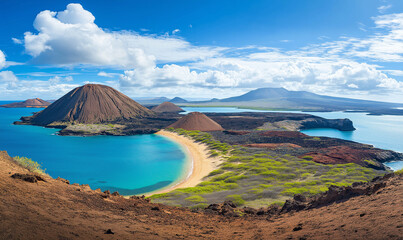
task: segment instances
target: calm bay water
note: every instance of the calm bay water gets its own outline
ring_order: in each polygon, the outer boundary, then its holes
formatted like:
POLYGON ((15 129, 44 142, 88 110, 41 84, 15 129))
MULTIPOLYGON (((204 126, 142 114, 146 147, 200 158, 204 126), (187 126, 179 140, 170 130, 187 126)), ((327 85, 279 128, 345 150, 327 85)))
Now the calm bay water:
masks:
POLYGON ((186 165, 186 156, 182 148, 176 143, 164 137, 158 135, 120 136, 96 136, 92 137, 60 136, 54 135, 58 130, 34 126, 13 125, 12 123, 22 116, 29 116, 33 112, 41 109, 13 108, 0 108, 0 150, 6 150, 10 156, 24 156, 32 159, 40 163, 49 175, 69 179, 71 183, 89 184, 92 189, 100 188, 104 190, 117 191, 121 194, 127 195, 138 194, 153 191, 167 186, 182 178, 186 165))
MULTIPOLYGON (((331 119, 348 118, 353 121, 356 131, 341 131, 334 129, 313 129, 300 131, 311 136, 323 136, 339 138, 373 145, 378 148, 387 149, 399 152, 403 152, 403 116, 387 116, 389 115, 379 116, 368 115, 365 113, 326 112, 309 112, 309 114, 331 119)), ((234 112, 257 111, 259 110, 250 110, 227 107, 181 107, 187 112, 191 111, 208 112, 234 112)), ((394 170, 403 169, 403 161, 399 161, 386 163, 386 164, 394 170)), ((297 111, 286 111, 289 112, 302 113, 297 111)))

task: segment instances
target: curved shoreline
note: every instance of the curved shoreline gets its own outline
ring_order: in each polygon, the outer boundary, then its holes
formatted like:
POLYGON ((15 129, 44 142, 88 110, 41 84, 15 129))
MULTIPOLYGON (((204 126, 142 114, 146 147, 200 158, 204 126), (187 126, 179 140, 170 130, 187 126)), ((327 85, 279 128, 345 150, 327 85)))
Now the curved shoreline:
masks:
POLYGON ((146 196, 150 196, 154 194, 164 193, 172 191, 176 189, 181 188, 193 187, 202 182, 202 179, 208 175, 212 171, 216 169, 220 161, 216 158, 208 157, 208 153, 207 146, 197 143, 190 139, 186 137, 176 134, 177 133, 161 130, 155 134, 166 137, 175 142, 179 144, 185 150, 187 165, 189 165, 185 167, 186 171, 180 179, 180 180, 164 188, 151 192, 145 194, 146 196))

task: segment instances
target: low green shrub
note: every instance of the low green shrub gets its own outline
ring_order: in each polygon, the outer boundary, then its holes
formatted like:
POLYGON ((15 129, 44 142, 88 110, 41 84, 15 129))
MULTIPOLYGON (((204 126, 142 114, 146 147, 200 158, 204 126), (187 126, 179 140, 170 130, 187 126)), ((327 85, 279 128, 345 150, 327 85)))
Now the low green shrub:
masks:
POLYGON ((240 195, 228 195, 226 198, 226 200, 228 200, 232 201, 235 205, 239 207, 240 206, 244 205, 245 204, 245 200, 243 199, 242 198, 240 195))
POLYGON ((206 199, 199 195, 192 195, 192 196, 185 198, 185 200, 190 201, 194 203, 197 203, 206 202, 206 199))
POLYGON ((21 166, 27 169, 32 172, 40 174, 44 174, 45 172, 45 170, 41 168, 41 166, 40 164, 36 162, 31 159, 24 157, 15 156, 14 158, 13 158, 15 162, 16 162, 21 166))

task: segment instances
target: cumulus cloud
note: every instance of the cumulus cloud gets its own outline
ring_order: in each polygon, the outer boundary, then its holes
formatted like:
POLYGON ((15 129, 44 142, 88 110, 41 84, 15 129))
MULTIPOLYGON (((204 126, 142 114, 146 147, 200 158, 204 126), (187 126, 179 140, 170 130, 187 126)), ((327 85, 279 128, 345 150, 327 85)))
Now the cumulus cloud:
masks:
MULTIPOLYGON (((403 62, 403 13, 382 15, 374 18, 375 33, 371 33, 374 28, 364 26, 369 36, 362 38, 343 37, 336 41, 331 41, 326 37, 321 37, 323 43, 304 47, 291 51, 267 47, 248 46, 241 48, 223 48, 212 46, 198 47, 178 37, 166 35, 162 36, 126 31, 110 31, 102 28, 95 24, 95 18, 92 13, 86 10, 79 4, 69 4, 65 10, 60 12, 43 11, 38 14, 34 22, 35 33, 25 33, 23 42, 26 52, 32 56, 34 61, 42 63, 74 66, 85 65, 108 67, 116 67, 125 71, 120 76, 118 84, 124 90, 129 92, 138 89, 155 89, 160 93, 171 93, 181 90, 189 95, 195 89, 211 96, 211 92, 222 94, 230 88, 232 93, 246 89, 261 87, 285 87, 291 90, 303 90, 327 94, 369 94, 403 90, 403 84, 390 76, 401 76, 400 72, 383 69, 373 62, 403 62)), ((101 71, 96 75, 104 77, 113 77, 111 73, 101 71)), ((179 32, 176 28, 172 34, 179 32)), ((61 80, 53 79, 58 81, 61 85, 61 80)))
POLYGON ((0 49, 0 69, 4 68, 6 64, 6 59, 4 54, 0 49))
POLYGON ((0 86, 2 86, 6 89, 8 90, 12 89, 16 89, 18 81, 18 79, 14 74, 13 72, 9 71, 1 71, 0 74, 0 86))
POLYGON ((356 91, 379 92, 390 89, 403 88, 402 84, 378 70, 375 66, 364 63, 358 63, 353 61, 291 56, 280 53, 263 53, 258 56, 254 54, 249 55, 243 59, 235 58, 216 58, 192 65, 199 71, 193 70, 188 66, 180 66, 175 64, 165 65, 161 67, 152 67, 145 69, 136 69, 127 71, 121 76, 120 81, 122 87, 160 88, 166 86, 186 86, 190 88, 196 87, 219 88, 256 88, 264 86, 281 87, 286 87, 290 90, 310 90, 317 92, 337 93, 335 91, 346 90, 352 92, 356 91))
POLYGON ((22 80, 18 79, 13 72, 9 71, 2 71, 0 74, 0 90, 1 94, 0 99, 5 100, 12 100, 10 99, 19 100, 38 97, 47 99, 54 98, 58 98, 79 85, 71 83, 73 77, 66 77, 62 78, 57 76, 49 79, 50 80, 22 80))
POLYGON ((123 31, 117 32, 107 31, 99 27, 95 23, 95 18, 92 13, 86 10, 79 4, 68 4, 66 10, 59 12, 55 12, 47 10, 39 13, 34 22, 34 27, 38 32, 36 33, 26 32, 24 38, 24 44, 27 53, 34 57, 38 62, 45 63, 65 65, 72 65, 87 64, 101 66, 116 66, 124 68, 135 67, 152 64, 155 62, 184 61, 196 60, 217 55, 221 48, 207 47, 196 47, 181 39, 167 36, 145 35, 141 35, 135 32, 123 31))

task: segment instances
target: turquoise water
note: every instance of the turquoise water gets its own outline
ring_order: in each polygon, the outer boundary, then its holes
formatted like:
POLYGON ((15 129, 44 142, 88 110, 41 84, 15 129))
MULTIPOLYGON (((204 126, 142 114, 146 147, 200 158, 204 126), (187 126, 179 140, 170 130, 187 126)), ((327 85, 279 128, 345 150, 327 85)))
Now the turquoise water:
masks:
POLYGON ((268 112, 264 110, 245 109, 241 108, 229 107, 182 107, 183 110, 185 110, 185 112, 181 112, 181 114, 187 114, 190 112, 206 112, 204 113, 210 112, 215 113, 213 112, 224 113, 243 112, 268 112))
MULTIPOLYGON (((309 114, 331 119, 344 118, 348 118, 353 121, 356 131, 341 131, 334 129, 313 129, 300 131, 311 136, 323 136, 339 138, 373 145, 378 148, 387 149, 399 152, 403 152, 403 116, 378 116, 368 115, 364 113, 327 112, 309 112, 309 114)), ((213 112, 240 112, 251 111, 249 110, 228 107, 217 108, 201 107, 182 107, 186 111, 213 112)), ((397 162, 390 162, 385 164, 394 170, 403 169, 403 161, 399 161, 397 162)), ((302 113, 297 111, 286 111, 289 112, 302 113)))
POLYGON ((9 108, 0 108, 0 150, 6 150, 12 156, 25 156, 39 162, 50 176, 69 179, 71 183, 89 184, 92 189, 100 188, 104 190, 117 191, 121 194, 128 195, 138 194, 153 191, 167 186, 179 180, 183 175, 186 164, 186 156, 182 148, 176 143, 164 137, 158 135, 120 136, 98 136, 90 137, 62 136, 54 135, 58 130, 34 126, 12 125, 13 121, 17 120, 22 116, 28 116, 39 109, 9 108))

